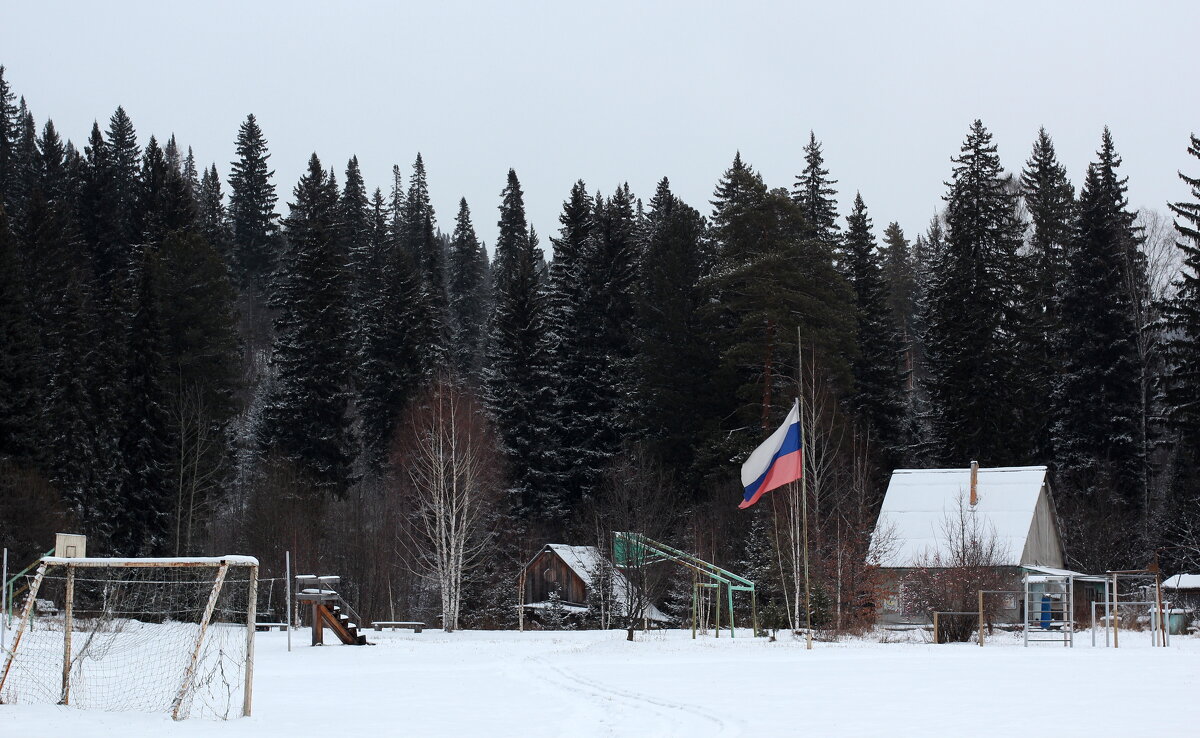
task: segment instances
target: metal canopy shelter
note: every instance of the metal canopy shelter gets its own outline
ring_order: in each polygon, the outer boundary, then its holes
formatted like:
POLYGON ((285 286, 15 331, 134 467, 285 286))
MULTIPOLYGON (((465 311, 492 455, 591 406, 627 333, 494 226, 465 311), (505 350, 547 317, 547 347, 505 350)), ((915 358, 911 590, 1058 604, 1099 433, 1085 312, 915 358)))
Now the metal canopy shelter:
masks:
POLYGON ((755 585, 752 581, 693 555, 637 533, 629 532, 613 532, 613 551, 615 564, 621 568, 639 567, 663 561, 668 561, 690 569, 697 580, 702 577, 712 581, 693 583, 692 622, 693 639, 696 637, 696 619, 700 588, 717 588, 716 634, 718 638, 720 631, 720 588, 725 587, 729 616, 730 637, 735 637, 733 591, 749 592, 751 596, 753 633, 757 636, 759 632, 757 617, 755 585))

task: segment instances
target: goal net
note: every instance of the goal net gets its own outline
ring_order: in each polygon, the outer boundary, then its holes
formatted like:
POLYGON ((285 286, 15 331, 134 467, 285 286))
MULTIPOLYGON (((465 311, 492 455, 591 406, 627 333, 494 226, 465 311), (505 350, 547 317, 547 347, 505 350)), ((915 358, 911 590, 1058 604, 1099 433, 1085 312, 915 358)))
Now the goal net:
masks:
POLYGON ((109 711, 169 712, 175 720, 191 716, 224 719, 250 713, 257 560, 250 557, 228 556, 216 558, 160 559, 45 558, 27 582, 28 589, 10 649, 0 662, 0 703, 52 703, 109 711))

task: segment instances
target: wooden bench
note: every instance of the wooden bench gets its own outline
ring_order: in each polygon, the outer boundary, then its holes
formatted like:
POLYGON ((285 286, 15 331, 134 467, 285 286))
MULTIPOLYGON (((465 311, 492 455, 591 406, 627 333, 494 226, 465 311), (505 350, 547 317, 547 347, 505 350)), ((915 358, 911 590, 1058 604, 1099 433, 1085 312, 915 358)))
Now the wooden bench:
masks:
POLYGON ((373 621, 372 626, 375 631, 382 631, 385 626, 394 631, 398 628, 412 629, 416 633, 421 633, 424 626, 424 622, 406 621, 373 621))
POLYGON ((286 631, 289 623, 263 622, 257 622, 255 625, 255 631, 269 631, 273 629, 277 629, 280 631, 286 631))

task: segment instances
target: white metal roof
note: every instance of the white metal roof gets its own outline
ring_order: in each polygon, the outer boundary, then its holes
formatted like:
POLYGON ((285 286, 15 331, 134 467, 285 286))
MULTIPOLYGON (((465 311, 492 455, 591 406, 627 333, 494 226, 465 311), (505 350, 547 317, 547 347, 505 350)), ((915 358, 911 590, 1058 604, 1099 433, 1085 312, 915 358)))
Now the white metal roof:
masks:
POLYGON ((984 516, 984 528, 994 532, 1004 565, 1018 566, 1033 522, 1036 506, 1046 477, 1046 466, 979 468, 977 480, 978 504, 972 508, 969 503, 971 469, 901 469, 893 472, 880 512, 873 538, 877 547, 890 537, 890 544, 882 546, 881 566, 904 568, 927 562, 936 555, 947 557, 949 553, 945 528, 949 520, 957 516, 960 503, 977 516, 984 516))

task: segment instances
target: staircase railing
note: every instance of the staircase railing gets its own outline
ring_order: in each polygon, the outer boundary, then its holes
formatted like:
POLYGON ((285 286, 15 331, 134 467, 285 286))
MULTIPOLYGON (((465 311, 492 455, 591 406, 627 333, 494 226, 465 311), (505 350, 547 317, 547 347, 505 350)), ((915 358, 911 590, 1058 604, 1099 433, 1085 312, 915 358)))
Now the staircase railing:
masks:
POLYGON ((337 602, 342 611, 349 617, 359 631, 364 630, 364 624, 359 615, 348 602, 344 599, 340 593, 336 593, 337 602))

